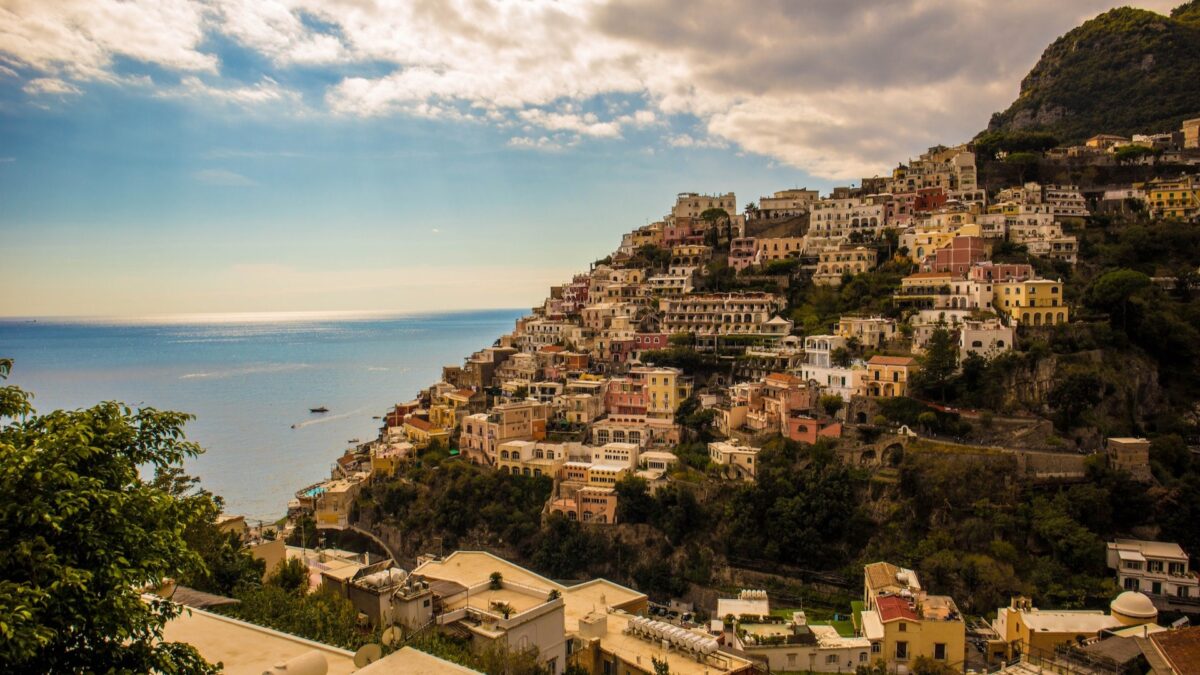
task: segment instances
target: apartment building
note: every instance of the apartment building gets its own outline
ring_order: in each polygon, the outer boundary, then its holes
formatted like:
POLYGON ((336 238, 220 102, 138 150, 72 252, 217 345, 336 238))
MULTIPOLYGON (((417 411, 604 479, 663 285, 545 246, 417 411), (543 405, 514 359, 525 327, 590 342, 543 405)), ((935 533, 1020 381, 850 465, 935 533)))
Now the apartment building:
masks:
POLYGON ((994 284, 995 296, 993 300, 993 307, 997 312, 1009 317, 1010 321, 1023 326, 1059 325, 1069 321, 1069 311, 1062 296, 1062 282, 1044 279, 1028 279, 1020 281, 1007 281, 994 284))
POLYGON ((740 445, 736 440, 710 442, 708 446, 710 461, 723 468, 724 475, 728 478, 753 482, 757 474, 757 458, 760 448, 740 445))
POLYGON ((860 634, 871 642, 871 660, 882 659, 891 673, 905 667, 919 657, 926 657, 959 671, 965 668, 965 622, 953 599, 949 596, 931 595, 922 587, 915 572, 886 562, 878 562, 864 566, 863 610, 860 615, 858 627, 860 634))
POLYGON ((754 239, 755 257, 757 264, 765 264, 773 261, 794 258, 800 256, 805 248, 805 237, 771 237, 765 238, 761 237, 754 239))
POLYGON ((790 617, 772 616, 766 591, 747 591, 743 590, 737 600, 719 599, 717 616, 721 619, 731 615, 735 618, 723 637, 727 643, 767 666, 771 672, 854 672, 858 667, 869 665, 871 654, 871 642, 863 637, 842 637, 832 625, 809 624, 804 611, 793 612, 790 617))
POLYGON ((959 345, 960 361, 973 352, 987 359, 991 359, 1003 352, 1012 350, 1015 342, 1015 328, 1011 326, 1006 326, 996 319, 985 320, 964 320, 959 327, 959 345))
POLYGON ((460 437, 460 449, 472 462, 492 466, 497 464, 499 445, 511 440, 544 440, 546 432, 546 422, 549 417, 550 405, 536 401, 520 401, 495 406, 487 413, 468 415, 463 419, 460 437))
POLYGON ((839 320, 835 333, 837 336, 856 339, 861 345, 871 347, 881 347, 888 341, 895 338, 898 332, 896 320, 880 317, 842 316, 839 320))
POLYGON ((839 395, 846 400, 860 391, 866 374, 866 368, 860 364, 839 365, 833 362, 832 353, 838 349, 844 349, 848 338, 840 335, 817 335, 805 337, 804 347, 806 362, 801 368, 802 377, 805 381, 816 383, 824 393, 839 395))
POLYGON ((1200 575, 1190 569, 1189 555, 1177 543, 1123 539, 1117 539, 1107 544, 1106 561, 1109 568, 1115 570, 1119 586, 1124 590, 1144 593, 1152 597, 1186 599, 1200 598, 1200 575))
POLYGON ((758 208, 749 213, 755 218, 768 219, 799 216, 808 212, 813 202, 819 199, 819 191, 804 188, 777 191, 771 196, 760 197, 758 208))
POLYGON ((663 327, 668 334, 686 333, 702 338, 713 338, 726 335, 759 336, 766 338, 781 338, 791 332, 791 321, 774 317, 785 305, 784 300, 775 294, 752 292, 748 293, 698 294, 675 298, 663 299, 659 306, 664 312, 663 327))
POLYGON ((1182 220, 1195 220, 1200 217, 1200 178, 1193 175, 1172 179, 1163 179, 1148 182, 1145 186, 1147 207, 1152 216, 1158 218, 1170 218, 1182 220))
POLYGON ((844 275, 855 275, 868 272, 876 267, 878 256, 877 249, 858 246, 856 247, 836 247, 823 250, 819 255, 818 267, 812 278, 814 284, 819 285, 839 286, 844 275))
POLYGON ((1077 644, 1095 638, 1105 631, 1119 630, 1132 626, 1153 625, 1157 618, 1157 611, 1148 597, 1140 593, 1127 591, 1117 596, 1110 604, 1110 614, 1100 610, 1043 610, 1034 606, 1028 597, 1013 597, 1008 607, 999 608, 992 624, 996 637, 987 642, 989 662, 1006 661, 1029 657, 1046 657, 1055 655, 1058 648, 1068 644, 1077 644))
POLYGON ((712 195, 689 192, 677 194, 676 202, 671 211, 671 217, 675 219, 683 218, 698 219, 706 211, 713 209, 723 210, 731 219, 738 216, 736 198, 733 192, 712 195))
POLYGON ((885 205, 888 197, 879 195, 860 197, 828 198, 812 203, 808 236, 812 240, 833 240, 845 238, 856 232, 873 239, 878 236, 885 224, 885 205))
POLYGON ((866 363, 867 372, 863 391, 864 395, 871 397, 891 397, 907 395, 909 381, 912 375, 918 368, 915 360, 910 357, 896 356, 874 355, 866 363))

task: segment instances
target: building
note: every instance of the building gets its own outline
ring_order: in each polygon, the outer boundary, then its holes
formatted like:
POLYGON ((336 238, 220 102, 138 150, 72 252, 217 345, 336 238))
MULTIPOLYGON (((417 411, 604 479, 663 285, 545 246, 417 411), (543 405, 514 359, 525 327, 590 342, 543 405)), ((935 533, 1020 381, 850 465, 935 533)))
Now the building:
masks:
MULTIPOLYGON (((457 625, 469 635, 472 645, 486 646, 493 638, 477 628, 491 626, 506 629, 510 646, 538 646, 541 663, 554 675, 562 673, 570 662, 591 675, 654 675, 653 659, 664 661, 673 675, 740 675, 753 671, 753 664, 747 659, 724 650, 711 642, 703 643, 712 648, 701 651, 683 648, 682 641, 667 648, 661 636, 640 629, 650 621, 641 616, 649 609, 646 595, 600 578, 573 586, 561 584, 486 552, 459 551, 443 558, 423 557, 413 574, 428 581, 433 588, 462 589, 467 592, 441 598, 443 609, 437 620, 442 625, 457 625), (502 620, 485 594, 494 592, 501 603, 518 594, 527 598, 512 604, 511 620, 502 620), (522 621, 521 607, 539 600, 546 613, 539 623, 522 621), (490 591, 494 574, 499 575, 502 591, 490 591), (480 619, 480 626, 470 626, 472 614, 480 619), (512 624, 529 626, 525 631, 512 624)), ((704 638, 709 636, 691 632, 679 636, 693 635, 704 638)))
POLYGON ((807 382, 815 384, 825 393, 841 396, 845 401, 860 391, 867 371, 860 361, 856 363, 849 360, 849 352, 845 352, 848 338, 840 335, 817 335, 805 337, 804 348, 806 361, 801 368, 802 378, 807 382), (846 361, 841 364, 835 363, 834 354, 838 349, 846 353, 846 361))
POLYGON ((1195 571, 1190 570, 1189 555, 1176 543, 1123 539, 1118 539, 1107 544, 1106 561, 1109 568, 1116 570, 1118 583, 1125 591, 1138 591, 1154 598, 1167 598, 1188 599, 1200 598, 1200 578, 1195 571))
POLYGON ((1150 441, 1144 438, 1108 438, 1106 444, 1106 458, 1109 467, 1117 471, 1125 472, 1136 481, 1145 482, 1150 482, 1152 478, 1150 466, 1150 441))
POLYGON ((805 188, 777 191, 771 196, 760 197, 758 208, 749 212, 752 217, 757 218, 768 219, 799 216, 808 213, 812 203, 819 198, 819 191, 805 188))
POLYGON ((772 616, 766 590, 742 590, 737 599, 719 599, 714 628, 720 623, 724 636, 724 640, 754 660, 764 664, 770 672, 854 672, 858 666, 869 665, 872 643, 864 637, 842 637, 832 625, 809 624, 803 611, 793 612, 790 617, 772 616))
POLYGON ((732 439, 728 441, 719 441, 708 443, 710 462, 719 466, 724 467, 723 472, 726 477, 736 479, 748 481, 754 481, 757 473, 757 456, 760 451, 759 448, 739 445, 737 441, 732 439))
POLYGON ((509 440, 541 440, 545 438, 550 405, 536 401, 518 401, 494 406, 489 413, 470 414, 463 419, 460 437, 460 448, 473 463, 496 466, 499 445, 509 440))
POLYGON ((1028 598, 1014 597, 1008 607, 999 608, 992 625, 996 637, 988 640, 988 662, 1015 660, 1026 657, 1043 658, 1052 657, 1061 645, 1078 643, 1097 636, 1103 631, 1154 623, 1157 618, 1157 612, 1147 596, 1134 592, 1123 592, 1110 605, 1110 613, 1106 614, 1101 610, 1039 610, 1028 598))
POLYGON ((687 192, 678 194, 676 202, 672 209, 671 215, 673 219, 685 218, 698 220, 703 213, 711 209, 721 209, 732 219, 738 216, 736 198, 735 193, 731 192, 723 194, 712 195, 687 192))
POLYGON ((1181 129, 1183 136, 1183 141, 1182 145, 1184 149, 1200 149, 1200 118, 1182 121, 1181 129))
POLYGON ((349 517, 354 501, 369 477, 367 473, 363 472, 350 477, 333 480, 320 484, 314 496, 314 519, 318 529, 345 529, 349 524, 349 517))
POLYGON ((863 610, 857 620, 858 631, 871 642, 871 660, 882 659, 891 673, 897 671, 919 657, 930 658, 957 671, 964 671, 966 633, 964 619, 951 597, 928 594, 922 587, 915 572, 884 562, 867 564, 864 568, 863 610))
POLYGON ((839 320, 835 334, 848 339, 856 339, 860 345, 868 347, 881 347, 888 341, 895 338, 897 334, 897 324, 895 320, 881 317, 870 317, 842 316, 839 320))
POLYGON ((1003 325, 998 319, 974 320, 969 319, 962 322, 959 328, 959 343, 960 361, 964 359, 971 353, 975 353, 987 359, 993 358, 1001 353, 1013 350, 1015 342, 1015 329, 1011 326, 1003 325))
POLYGON ((783 237, 761 238, 754 239, 755 253, 755 263, 762 265, 774 261, 795 258, 803 253, 806 241, 804 237, 783 237))
POLYGON ((856 233, 861 237, 872 239, 877 237, 885 225, 885 208, 886 198, 882 196, 828 198, 812 203, 808 235, 809 239, 833 242, 846 238, 856 233))
POLYGON ((837 286, 841 284, 843 276, 848 275, 852 276, 868 272, 873 269, 877 263, 878 253, 876 249, 860 246, 855 247, 839 247, 823 250, 819 255, 818 267, 812 278, 814 284, 837 286))
POLYGON ((1149 182, 1145 185, 1147 206, 1151 216, 1158 218, 1170 218, 1184 220, 1194 220, 1200 217, 1200 177, 1189 175, 1174 179, 1163 179, 1149 182))
POLYGON ((1176 630, 1156 632, 1150 635, 1149 640, 1140 641, 1139 644, 1146 659, 1152 666, 1152 673, 1168 673, 1172 675, 1200 675, 1200 627, 1190 627, 1176 630))
POLYGON ((917 370, 917 363, 912 357, 875 355, 866 362, 867 373, 864 385, 864 395, 871 397, 887 397, 906 396, 908 384, 912 374, 917 370))
POLYGON ((1063 324, 1069 322, 1069 312, 1062 295, 1062 282, 1044 279, 1030 279, 1021 281, 1008 281, 996 283, 994 289, 993 307, 997 312, 1006 316, 1014 323, 1023 326, 1035 326, 1063 324))
POLYGON ((782 298, 774 294, 758 292, 745 293, 722 293, 689 295, 679 298, 664 298, 659 305, 664 314, 663 327, 668 334, 688 333, 697 337, 697 345, 703 347, 716 346, 718 336, 735 336, 760 337, 766 340, 777 340, 791 333, 792 322, 775 316, 785 305, 782 298))
POLYGON ((990 248, 982 237, 974 236, 954 236, 949 242, 933 251, 925 258, 922 269, 932 272, 946 272, 952 274, 954 278, 964 279, 972 266, 987 259, 990 255, 990 248))

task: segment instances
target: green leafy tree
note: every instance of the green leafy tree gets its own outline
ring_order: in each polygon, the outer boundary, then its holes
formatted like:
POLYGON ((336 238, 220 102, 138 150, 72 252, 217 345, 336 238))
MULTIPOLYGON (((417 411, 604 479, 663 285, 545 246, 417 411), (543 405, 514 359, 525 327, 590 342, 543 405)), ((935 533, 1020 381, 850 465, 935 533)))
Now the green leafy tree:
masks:
POLYGON ((1151 280, 1146 274, 1130 269, 1118 269, 1104 273, 1093 283, 1087 295, 1087 303, 1091 306, 1109 313, 1113 320, 1123 331, 1127 331, 1131 304, 1137 296, 1151 287, 1151 280))
POLYGON ((920 368, 913 376, 914 383, 921 392, 928 393, 937 393, 938 399, 944 401, 946 397, 946 391, 958 369, 958 345, 953 332, 944 327, 938 327, 931 334, 920 361, 920 368))
POLYGON ((277 587, 296 595, 304 595, 309 589, 309 574, 307 565, 300 558, 287 558, 279 563, 267 578, 266 583, 277 587))
POLYGON ((655 675, 670 675, 670 669, 669 662, 665 659, 661 660, 656 657, 652 657, 652 664, 655 675))
POLYGON ((821 395, 818 401, 819 406, 828 416, 833 417, 844 407, 844 401, 840 395, 836 394, 821 395))
POLYGON ((1094 373, 1086 370, 1073 370, 1063 376, 1047 395, 1046 399, 1050 406, 1057 411, 1060 429, 1067 431, 1075 427, 1081 414, 1101 401, 1105 383, 1094 373))
MULTIPOLYGON (((182 611, 177 605, 161 599, 143 600, 140 590, 200 569, 204 563, 183 537, 188 526, 209 514, 196 501, 182 500, 142 479, 138 467, 175 467, 202 450, 184 437, 183 427, 189 415, 146 408, 135 410, 111 401, 87 409, 35 415, 26 393, 15 387, 0 387, 0 426, 0 594, 0 661, 11 672, 217 672, 189 645, 162 641, 163 626, 182 611)), ((7 374, 12 362, 5 361, 2 373, 7 374)))

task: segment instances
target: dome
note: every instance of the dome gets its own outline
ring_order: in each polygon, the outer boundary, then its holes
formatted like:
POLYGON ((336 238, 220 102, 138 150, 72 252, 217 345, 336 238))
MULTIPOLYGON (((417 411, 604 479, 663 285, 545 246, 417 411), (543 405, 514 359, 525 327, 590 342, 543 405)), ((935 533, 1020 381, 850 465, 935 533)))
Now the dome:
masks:
POLYGON ((1149 597, 1142 593, 1134 591, 1125 591, 1117 596, 1109 606, 1113 614, 1120 614, 1130 618, 1151 620, 1157 617, 1158 612, 1149 597))

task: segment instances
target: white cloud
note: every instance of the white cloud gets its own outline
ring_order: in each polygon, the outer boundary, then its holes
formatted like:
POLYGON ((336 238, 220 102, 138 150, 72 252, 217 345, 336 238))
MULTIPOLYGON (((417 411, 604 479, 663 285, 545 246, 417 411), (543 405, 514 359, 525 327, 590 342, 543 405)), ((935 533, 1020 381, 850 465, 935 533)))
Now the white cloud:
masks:
POLYGON ((155 95, 167 98, 185 98, 212 99, 237 105, 250 106, 271 103, 287 103, 299 105, 301 101, 300 95, 279 85, 276 81, 269 77, 264 77, 257 83, 247 86, 222 87, 211 85, 194 76, 184 76, 177 87, 159 90, 155 95))
MULTIPOLYGON (((584 139, 616 139, 634 128, 666 127, 676 115, 698 123, 697 131, 664 135, 663 142, 676 147, 719 147, 722 143, 782 161, 821 176, 844 178, 876 173, 933 143, 964 141, 1016 95, 1019 82, 1045 46, 1058 35, 1114 4, 1113 0, 1011 0, 1007 2, 910 0, 731 3, 721 0, 532 0, 517 2, 455 0, 0 0, 0 58, 10 65, 76 88, 88 80, 121 81, 113 69, 115 57, 127 57, 185 75, 181 85, 159 94, 222 101, 244 106, 301 102, 269 76, 251 86, 217 87, 218 58, 204 48, 207 33, 218 33, 267 58, 277 68, 324 66, 339 79, 325 91, 325 107, 334 114, 363 117, 405 115, 523 130, 508 142, 512 147, 560 150, 584 139)), ((1139 4, 1163 12, 1177 0, 1145 0, 1139 4)))
POLYGON ((112 78, 111 67, 114 57, 122 56, 174 70, 216 72, 217 57, 200 51, 207 8, 203 3, 185 0, 5 0, 0 11, 0 51, 19 64, 43 73, 87 80, 104 80, 112 78))
POLYGON ((686 148, 700 148, 723 149, 728 148, 728 143, 718 139, 710 138, 697 138, 687 133, 680 133, 682 134, 668 135, 665 140, 667 144, 673 147, 686 148))
POLYGON ((38 78, 29 81, 23 86, 22 90, 26 93, 33 96, 44 95, 57 95, 61 96, 70 95, 78 95, 82 93, 81 89, 70 83, 57 78, 38 78))
POLYGON ((192 176, 195 180, 208 185, 228 187, 249 187, 257 185, 255 181, 241 174, 229 170, 221 169, 206 169, 194 172, 192 176))

